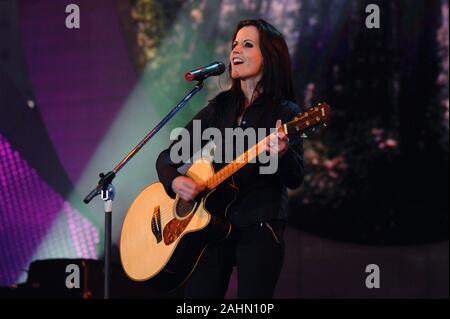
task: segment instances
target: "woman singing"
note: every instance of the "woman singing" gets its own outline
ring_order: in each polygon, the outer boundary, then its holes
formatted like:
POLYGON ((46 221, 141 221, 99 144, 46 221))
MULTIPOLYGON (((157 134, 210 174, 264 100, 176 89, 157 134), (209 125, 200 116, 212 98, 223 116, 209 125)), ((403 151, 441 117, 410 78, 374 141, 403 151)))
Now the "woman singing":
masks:
MULTIPOLYGON (((284 246, 283 235, 287 217, 287 187, 293 189, 301 184, 303 177, 303 149, 300 137, 278 133, 278 141, 268 140, 266 147, 267 152, 278 158, 278 166, 275 174, 261 174, 256 163, 246 165, 233 176, 234 182, 238 191, 236 200, 229 208, 227 216, 232 225, 232 232, 226 239, 207 247, 185 286, 185 298, 223 298, 227 290, 233 267, 237 266, 238 280, 238 298, 272 298, 282 266, 284 258, 284 246)), ((269 129, 287 122, 300 112, 300 108, 295 102, 288 48, 282 35, 275 27, 263 20, 244 20, 239 23, 232 39, 229 57, 229 68, 232 84, 229 90, 220 93, 193 118, 201 121, 202 129, 216 127, 222 131, 226 128, 260 128, 269 129)), ((160 154, 157 161, 157 171, 167 193, 174 198, 177 193, 184 201, 192 201, 203 190, 203 186, 188 177, 180 174, 177 169, 184 163, 174 163, 170 158, 170 148, 173 144, 160 154)), ((225 164, 213 163, 216 170, 225 164)), ((192 121, 185 127, 192 132, 192 121)))

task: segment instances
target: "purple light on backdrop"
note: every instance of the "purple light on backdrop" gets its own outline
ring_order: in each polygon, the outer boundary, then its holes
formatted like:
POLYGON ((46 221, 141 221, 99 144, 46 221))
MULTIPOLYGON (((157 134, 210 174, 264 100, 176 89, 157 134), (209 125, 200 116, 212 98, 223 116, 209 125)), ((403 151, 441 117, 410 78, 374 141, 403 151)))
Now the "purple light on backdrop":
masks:
POLYGON ((37 105, 56 151, 62 164, 73 183, 76 184, 114 119, 122 107, 134 86, 136 78, 123 35, 117 8, 117 0, 104 0, 100 1, 84 0, 71 1, 67 0, 42 0, 38 1, 18 0, 22 43, 37 105), (66 6, 74 2, 80 7, 80 29, 68 29, 65 24, 66 16, 66 6))
POLYGON ((6 139, 0 134, 0 273, 0 286, 10 285, 16 282, 25 269, 33 256, 37 258, 62 257, 96 258, 95 246, 99 241, 98 229, 84 217, 47 184, 27 162, 22 159, 18 151, 13 149, 6 139), (45 238, 48 247, 39 247, 45 238), (48 237, 50 231, 52 237, 48 237))
POLYGON ((63 205, 63 211, 67 213, 68 221, 68 226, 72 237, 72 241, 75 247, 76 255, 78 257, 90 258, 95 259, 96 255, 95 245, 99 243, 99 233, 96 227, 95 228, 89 220, 85 218, 66 201, 65 201, 63 205))

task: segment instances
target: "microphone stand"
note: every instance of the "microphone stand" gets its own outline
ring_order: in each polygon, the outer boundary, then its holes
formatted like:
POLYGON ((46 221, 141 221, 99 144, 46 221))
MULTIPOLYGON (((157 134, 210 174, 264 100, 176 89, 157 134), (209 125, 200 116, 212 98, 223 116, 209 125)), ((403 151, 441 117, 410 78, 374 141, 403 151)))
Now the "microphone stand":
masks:
POLYGON ((97 195, 101 194, 101 198, 105 203, 105 231, 104 264, 104 299, 110 299, 111 267, 111 243, 112 209, 112 203, 114 198, 115 192, 112 182, 117 174, 140 150, 180 109, 197 93, 203 88, 203 80, 200 80, 195 86, 152 130, 126 155, 114 169, 106 174, 102 173, 99 174, 100 179, 96 187, 82 200, 87 204, 97 195))

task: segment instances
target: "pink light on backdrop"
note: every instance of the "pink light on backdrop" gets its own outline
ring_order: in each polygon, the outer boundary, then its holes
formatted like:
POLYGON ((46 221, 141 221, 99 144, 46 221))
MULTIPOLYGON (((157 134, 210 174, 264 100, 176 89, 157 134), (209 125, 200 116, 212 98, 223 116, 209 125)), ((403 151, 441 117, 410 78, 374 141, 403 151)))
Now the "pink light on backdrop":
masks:
POLYGON ((30 259, 34 256, 39 258, 62 257, 96 258, 95 246, 99 241, 99 233, 97 228, 68 202, 50 187, 27 162, 22 159, 18 151, 13 149, 8 141, 0 134, 0 273, 0 286, 13 284, 28 266, 30 259), (49 247, 40 247, 44 239, 49 247), (54 224, 59 219, 63 220, 56 224, 56 230, 54 224), (50 232, 59 236, 48 236, 50 232))

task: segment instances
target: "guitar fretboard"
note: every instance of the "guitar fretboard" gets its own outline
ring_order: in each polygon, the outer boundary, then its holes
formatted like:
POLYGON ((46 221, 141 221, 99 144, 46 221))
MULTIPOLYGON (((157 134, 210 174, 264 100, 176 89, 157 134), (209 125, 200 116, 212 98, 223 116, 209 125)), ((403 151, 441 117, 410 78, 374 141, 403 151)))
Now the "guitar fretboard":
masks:
MULTIPOLYGON (((231 176, 240 169, 253 160, 261 153, 266 150, 266 142, 270 135, 260 141, 230 163, 221 169, 208 179, 205 184, 208 189, 214 189, 224 181, 231 176)), ((282 126, 278 131, 284 130, 282 126)))
POLYGON ((266 146, 267 140, 273 135, 275 135, 279 132, 284 132, 285 134, 294 133, 301 133, 308 128, 324 121, 329 115, 329 105, 325 103, 319 103, 319 106, 308 109, 306 112, 298 114, 293 120, 282 125, 281 127, 277 128, 275 132, 264 138, 230 163, 221 169, 208 179, 204 184, 209 189, 214 189, 240 169, 253 160, 261 153, 266 150, 266 146))

